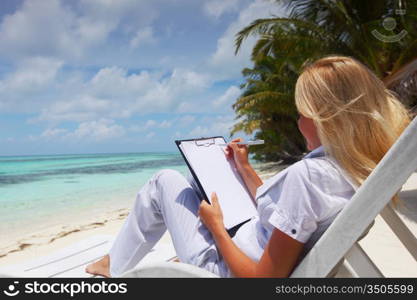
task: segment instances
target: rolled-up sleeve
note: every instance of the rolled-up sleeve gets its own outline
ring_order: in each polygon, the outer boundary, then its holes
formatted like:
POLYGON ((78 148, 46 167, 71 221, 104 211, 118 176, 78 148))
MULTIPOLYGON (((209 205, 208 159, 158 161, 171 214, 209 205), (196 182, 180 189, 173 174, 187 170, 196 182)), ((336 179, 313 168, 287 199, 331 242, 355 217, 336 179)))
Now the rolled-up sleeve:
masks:
POLYGON ((313 209, 312 205, 315 195, 314 189, 309 178, 309 174, 307 166, 303 160, 290 167, 283 183, 281 192, 278 201, 274 204, 274 208, 268 219, 268 221, 271 225, 293 238, 302 243, 306 243, 312 234, 317 228, 318 219, 317 212, 313 209))

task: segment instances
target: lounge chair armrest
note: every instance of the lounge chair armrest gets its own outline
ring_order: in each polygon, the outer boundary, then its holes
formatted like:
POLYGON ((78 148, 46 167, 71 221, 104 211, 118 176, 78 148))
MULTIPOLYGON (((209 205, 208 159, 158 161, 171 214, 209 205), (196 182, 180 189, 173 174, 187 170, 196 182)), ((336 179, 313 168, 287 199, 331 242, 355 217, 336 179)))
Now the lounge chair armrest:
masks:
POLYGON ((188 264, 177 262, 159 262, 157 263, 148 264, 140 267, 127 272, 120 277, 129 278, 145 278, 149 277, 154 278, 186 278, 193 277, 214 278, 218 278, 219 276, 204 269, 188 264))

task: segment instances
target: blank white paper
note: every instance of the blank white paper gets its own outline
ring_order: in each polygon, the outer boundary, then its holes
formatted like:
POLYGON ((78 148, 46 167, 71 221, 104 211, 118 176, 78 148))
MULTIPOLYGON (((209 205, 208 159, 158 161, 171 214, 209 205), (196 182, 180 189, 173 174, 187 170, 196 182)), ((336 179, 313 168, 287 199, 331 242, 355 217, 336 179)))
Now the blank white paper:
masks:
MULTIPOLYGON (((210 202, 212 192, 216 192, 223 214, 225 228, 229 229, 238 224, 253 217, 257 214, 256 208, 243 180, 237 170, 233 160, 228 160, 224 152, 225 146, 216 145, 226 143, 223 138, 214 138, 215 144, 211 144, 203 145, 205 140, 198 140, 198 145, 193 141, 182 141, 179 146, 184 154, 199 180, 210 202)), ((208 139, 209 143, 214 139, 208 139)))

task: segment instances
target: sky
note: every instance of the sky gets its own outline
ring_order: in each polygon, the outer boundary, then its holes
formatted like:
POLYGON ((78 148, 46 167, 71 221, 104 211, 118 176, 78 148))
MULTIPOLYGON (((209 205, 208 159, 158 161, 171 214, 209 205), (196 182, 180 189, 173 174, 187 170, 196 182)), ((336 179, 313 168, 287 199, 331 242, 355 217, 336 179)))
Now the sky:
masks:
MULTIPOLYGON (((239 86, 245 81, 240 72, 244 67, 251 67, 250 54, 255 38, 248 38, 238 55, 234 55, 234 41, 236 33, 256 19, 282 14, 278 5, 271 0, 13 0, 0 0, 0 155, 23 155, 130 152, 177 151, 174 140, 222 135, 230 141, 230 130, 237 121, 232 106, 241 93, 239 86)), ((232 137, 253 138, 240 132, 232 137)))

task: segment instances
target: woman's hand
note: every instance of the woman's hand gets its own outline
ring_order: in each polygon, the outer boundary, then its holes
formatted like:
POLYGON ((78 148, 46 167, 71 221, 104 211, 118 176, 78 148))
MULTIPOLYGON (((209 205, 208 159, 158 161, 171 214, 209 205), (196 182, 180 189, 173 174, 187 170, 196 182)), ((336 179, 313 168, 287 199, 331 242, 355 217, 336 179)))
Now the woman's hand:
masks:
POLYGON ((236 165, 237 168, 240 169, 245 166, 249 164, 248 159, 248 146, 246 145, 240 145, 235 143, 239 142, 243 142, 244 141, 242 138, 238 138, 231 141, 225 150, 226 157, 229 159, 233 159, 235 161, 236 165))
POLYGON ((211 204, 207 203, 206 199, 201 202, 198 213, 202 221, 209 230, 213 235, 217 233, 225 230, 223 220, 223 216, 218 200, 217 196, 214 191, 211 196, 211 204))

